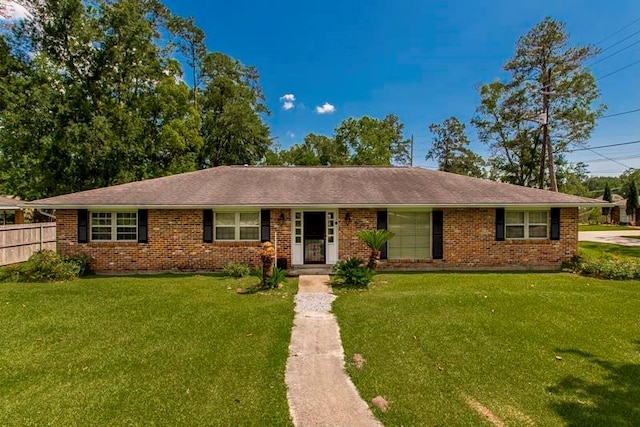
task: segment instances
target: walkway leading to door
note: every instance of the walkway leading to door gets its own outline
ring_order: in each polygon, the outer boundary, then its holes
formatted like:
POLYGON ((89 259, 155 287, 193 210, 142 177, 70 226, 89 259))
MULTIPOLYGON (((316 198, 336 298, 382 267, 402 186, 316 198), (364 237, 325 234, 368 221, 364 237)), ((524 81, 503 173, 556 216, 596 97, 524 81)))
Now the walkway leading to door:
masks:
POLYGON ((332 303, 335 298, 329 286, 329 276, 325 275, 312 276, 304 275, 299 277, 299 290, 296 296, 296 310, 285 376, 287 386, 290 412, 295 426, 381 426, 360 396, 344 369, 343 349, 335 316, 330 312, 332 303))

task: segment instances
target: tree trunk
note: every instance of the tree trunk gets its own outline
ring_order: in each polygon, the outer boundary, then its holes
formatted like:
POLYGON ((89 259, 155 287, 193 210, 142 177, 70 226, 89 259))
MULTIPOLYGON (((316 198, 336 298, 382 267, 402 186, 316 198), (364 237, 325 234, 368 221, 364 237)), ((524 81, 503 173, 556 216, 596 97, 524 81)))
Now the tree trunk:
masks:
POLYGON ((380 258, 380 251, 378 250, 372 250, 367 267, 370 270, 375 270, 377 266, 378 262, 380 258))

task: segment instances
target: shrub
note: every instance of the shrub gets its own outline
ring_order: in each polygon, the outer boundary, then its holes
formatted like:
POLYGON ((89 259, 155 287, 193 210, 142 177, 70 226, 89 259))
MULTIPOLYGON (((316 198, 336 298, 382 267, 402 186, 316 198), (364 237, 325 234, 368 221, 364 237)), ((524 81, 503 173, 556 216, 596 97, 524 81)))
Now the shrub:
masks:
POLYGON ((580 257, 576 256, 569 262, 564 264, 563 268, 579 274, 598 278, 618 280, 640 280, 640 264, 637 259, 613 256, 605 258, 585 257, 580 257))
POLYGON ((270 289, 278 287, 280 283, 283 283, 286 279, 286 270, 280 269, 276 266, 273 266, 272 276, 266 280, 265 287, 270 289))
POLYGON ((235 262, 228 262, 223 268, 223 272, 229 276, 236 278, 241 278, 246 277, 250 275, 251 271, 249 266, 243 263, 235 262))
POLYGON ((333 283, 340 286, 356 287, 360 288, 367 287, 373 276, 373 272, 363 265, 363 261, 358 258, 348 258, 350 259, 338 261, 334 267, 335 275, 333 279, 333 283))
POLYGON ((26 262, 5 268, 0 274, 0 279, 7 281, 20 282, 46 282, 70 280, 76 278, 85 272, 89 258, 85 255, 79 255, 69 258, 63 256, 54 251, 48 250, 41 250, 33 254, 26 262))
POLYGON ((380 249, 390 240, 396 235, 392 232, 384 229, 361 230, 357 234, 358 238, 368 247, 371 249, 371 252, 367 266, 368 269, 372 270, 376 268, 380 255, 380 249))

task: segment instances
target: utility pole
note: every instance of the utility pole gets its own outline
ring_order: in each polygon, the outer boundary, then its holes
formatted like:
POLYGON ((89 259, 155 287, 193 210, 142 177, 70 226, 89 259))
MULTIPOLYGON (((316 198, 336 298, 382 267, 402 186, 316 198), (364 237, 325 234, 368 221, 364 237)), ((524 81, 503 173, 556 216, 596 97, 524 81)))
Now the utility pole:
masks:
POLYGON ((411 137, 410 152, 410 166, 413 167, 414 148, 414 137, 412 133, 411 137))

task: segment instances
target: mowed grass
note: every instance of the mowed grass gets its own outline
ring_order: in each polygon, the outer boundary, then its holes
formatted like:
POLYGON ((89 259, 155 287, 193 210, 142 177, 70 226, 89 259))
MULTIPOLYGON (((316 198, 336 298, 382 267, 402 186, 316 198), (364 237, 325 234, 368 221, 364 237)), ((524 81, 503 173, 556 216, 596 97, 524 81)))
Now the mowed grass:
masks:
POLYGON ((296 285, 293 280, 282 289, 248 295, 238 295, 234 289, 254 284, 255 278, 238 280, 212 276, 169 275, 142 277, 95 277, 62 284, 0 284, 0 425, 290 425, 284 374, 293 316, 293 297, 296 285))
POLYGON ((630 230, 638 230, 638 227, 633 227, 621 225, 594 224, 579 224, 579 231, 607 231, 630 230))
POLYGON ((391 403, 387 413, 374 412, 387 425, 491 425, 467 402, 475 402, 508 425, 640 425, 640 282, 622 282, 598 280, 564 273, 428 273, 424 274, 379 274, 368 291, 341 291, 333 307, 339 321, 347 361, 358 352, 368 361, 360 372, 349 361, 348 370, 363 398, 367 401, 380 394, 391 403))
MULTIPOLYGON (((626 246, 611 244, 584 241, 579 243, 579 251, 580 255, 595 258, 606 258, 611 256, 640 258, 640 246, 626 246)), ((638 262, 640 262, 639 258, 638 262)))

